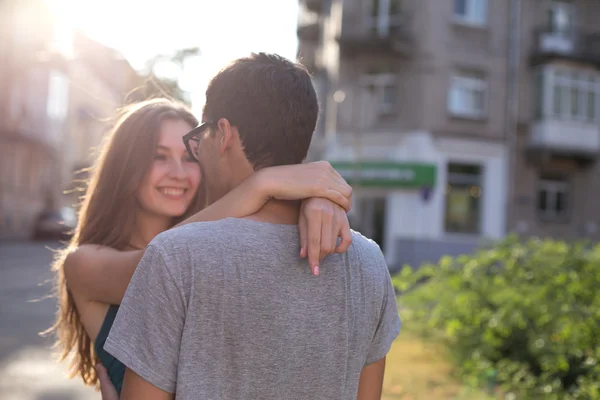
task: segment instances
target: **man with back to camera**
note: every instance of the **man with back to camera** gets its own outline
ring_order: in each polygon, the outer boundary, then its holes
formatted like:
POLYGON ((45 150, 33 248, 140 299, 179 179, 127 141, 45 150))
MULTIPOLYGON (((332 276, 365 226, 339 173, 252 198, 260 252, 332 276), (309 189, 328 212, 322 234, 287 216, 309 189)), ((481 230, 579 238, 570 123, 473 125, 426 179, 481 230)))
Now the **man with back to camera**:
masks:
MULTIPOLYGON (((128 367, 122 391, 122 399, 174 399, 211 399, 380 399, 386 355, 401 326, 387 265, 378 245, 354 231, 348 252, 329 256, 322 260, 319 277, 312 276, 297 249, 299 204, 271 199, 259 212, 248 218, 191 224, 162 233, 151 242, 130 283, 105 348, 128 367)), ((194 130, 189 142, 192 154, 201 164, 210 202, 222 197, 257 170, 271 166, 301 163, 305 159, 317 120, 318 102, 310 77, 305 68, 276 55, 260 53, 233 61, 212 79, 207 90, 202 125, 194 130)))

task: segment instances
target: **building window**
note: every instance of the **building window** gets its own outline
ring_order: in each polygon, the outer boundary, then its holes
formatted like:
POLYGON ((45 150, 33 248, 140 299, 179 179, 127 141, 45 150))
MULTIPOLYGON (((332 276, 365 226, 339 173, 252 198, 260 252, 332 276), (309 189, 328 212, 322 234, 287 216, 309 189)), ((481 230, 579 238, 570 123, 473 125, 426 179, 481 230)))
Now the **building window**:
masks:
POLYGON ((374 74, 366 75, 363 80, 363 83, 371 93, 376 102, 376 112, 378 116, 390 115, 396 113, 397 101, 397 96, 398 88, 396 82, 396 78, 394 74, 385 73, 387 74, 374 74))
POLYGON ((42 137, 45 137, 47 133, 43 130, 45 126, 48 104, 48 100, 49 78, 47 70, 41 65, 35 65, 28 69, 25 75, 26 79, 23 83, 24 93, 23 99, 24 103, 21 118, 26 121, 26 124, 34 128, 34 130, 38 130, 42 137))
POLYGON ((50 73, 48 84, 48 90, 47 113, 49 118, 56 120, 62 120, 67 117, 68 109, 68 100, 69 82, 68 78, 65 74, 58 71, 52 70, 50 73))
POLYGON ((13 164, 11 167, 13 171, 13 177, 12 175, 13 183, 13 188, 19 193, 24 185, 23 183, 24 177, 24 170, 25 166, 24 159, 25 154, 24 152, 24 148, 18 144, 14 149, 14 155, 12 160, 13 164))
POLYGON ((456 116, 478 119, 484 117, 485 113, 486 93, 487 85, 482 73, 461 73, 451 77, 451 82, 448 99, 448 108, 450 113, 456 116))
POLYGON ((26 95, 24 86, 22 78, 17 78, 12 82, 11 87, 9 93, 10 102, 9 109, 9 115, 12 120, 17 120, 23 117, 22 116, 24 105, 24 98, 26 95))
POLYGON ((26 175, 27 183, 26 181, 27 190, 30 194, 34 194, 37 188, 38 184, 37 180, 37 176, 39 172, 38 165, 38 160, 34 156, 33 152, 29 152, 26 162, 26 175))
POLYGON ((592 124, 598 122, 598 107, 600 76, 594 72, 563 67, 545 66, 538 74, 538 87, 536 95, 536 114, 540 114, 540 118, 547 117, 568 121, 577 121, 592 124))
POLYGON ((382 86, 380 97, 381 97, 381 101, 379 103, 378 110, 380 114, 391 114, 394 112, 394 108, 397 102, 397 86, 393 83, 389 83, 382 86))
POLYGON ((481 229, 480 222, 482 187, 482 169, 480 165, 451 163, 447 167, 447 183, 445 197, 445 232, 450 233, 475 234, 480 233, 481 229))
POLYGON ((369 14, 369 16, 366 21, 367 27, 370 31, 375 32, 382 37, 389 35, 390 29, 402 25, 401 0, 371 0, 369 14))
POLYGON ((540 120, 543 116, 543 109, 542 104, 543 106, 544 90, 544 75, 539 71, 534 74, 535 79, 534 80, 533 90, 534 106, 534 120, 540 120))
POLYGON ((13 188, 13 174, 9 173, 6 173, 6 171, 13 171, 15 168, 13 158, 14 160, 14 151, 10 144, 4 143, 0 151, 0 171, 3 171, 5 173, 0 173, 0 184, 5 187, 9 188, 13 188))
POLYGON ((568 0, 553 0, 548 11, 548 28, 550 32, 561 34, 570 34, 573 32, 574 24, 574 6, 572 1, 568 0))
POLYGON ((484 26, 487 22, 487 10, 488 4, 487 0, 454 0, 454 17, 457 22, 464 24, 479 26, 484 26))
POLYGON ((569 207, 570 198, 569 193, 569 185, 565 177, 557 176, 550 176, 546 175, 540 177, 538 188, 537 210, 541 218, 554 220, 566 218, 569 207))

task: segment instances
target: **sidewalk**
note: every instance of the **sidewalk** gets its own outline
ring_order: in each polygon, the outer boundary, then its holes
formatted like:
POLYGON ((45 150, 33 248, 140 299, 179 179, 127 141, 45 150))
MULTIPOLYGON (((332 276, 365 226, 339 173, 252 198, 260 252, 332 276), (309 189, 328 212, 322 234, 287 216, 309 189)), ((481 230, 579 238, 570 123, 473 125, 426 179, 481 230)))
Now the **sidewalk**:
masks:
POLYGON ((64 366, 57 364, 48 349, 40 346, 34 346, 23 349, 10 358, 0 363, 0 399, 8 400, 77 400, 100 399, 100 395, 92 389, 84 386, 80 381, 67 379, 64 366))
POLYGON ((50 270, 50 264, 54 254, 46 247, 56 249, 60 247, 59 242, 0 242, 0 400, 73 400, 100 399, 100 395, 90 388, 85 387, 79 380, 66 378, 65 364, 59 365, 51 352, 52 338, 41 338, 38 333, 48 328, 53 322, 56 309, 56 300, 51 297, 53 275, 50 270))

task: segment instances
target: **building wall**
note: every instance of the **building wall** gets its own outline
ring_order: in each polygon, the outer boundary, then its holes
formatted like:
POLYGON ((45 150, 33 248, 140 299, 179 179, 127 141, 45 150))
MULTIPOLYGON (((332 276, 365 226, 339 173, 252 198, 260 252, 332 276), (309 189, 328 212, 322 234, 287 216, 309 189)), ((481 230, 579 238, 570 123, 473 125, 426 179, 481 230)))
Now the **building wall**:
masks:
POLYGON ((44 40, 52 37, 53 31, 45 16, 43 5, 33 0, 20 2, 9 0, 1 3, 0 24, 4 33, 0 37, 0 46, 5 60, 0 75, 0 87, 5 95, 0 103, 2 121, 0 127, 0 158, 2 166, 0 173, 2 177, 0 187, 0 239, 28 237, 36 216, 47 204, 52 203, 54 197, 53 192, 58 183, 56 150, 60 139, 60 121, 49 121, 46 114, 47 106, 49 69, 40 62, 44 57, 44 40))
MULTIPOLYGON (((506 196, 505 177, 507 157, 504 146, 500 143, 451 138, 436 138, 428 131, 419 131, 403 135, 403 140, 395 147, 371 145, 366 147, 367 153, 363 160, 384 160, 408 163, 414 162, 432 164, 437 167, 436 183, 429 198, 425 200, 420 188, 410 189, 376 189, 354 186, 355 204, 359 204, 361 199, 377 196, 386 198, 385 253, 386 258, 391 267, 407 264, 417 265, 427 261, 437 261, 440 255, 449 254, 449 249, 454 249, 453 253, 471 250, 485 240, 503 238, 505 230, 505 202, 506 196), (463 163, 480 165, 482 169, 482 176, 479 224, 479 234, 456 234, 446 232, 444 224, 446 216, 446 190, 448 183, 446 171, 449 163, 463 163)), ((355 161, 357 156, 352 147, 335 146, 330 148, 324 157, 333 161, 355 161)))
POLYGON ((64 196, 64 190, 72 189, 73 170, 90 164, 92 159, 90 148, 98 145, 117 106, 121 104, 134 81, 135 73, 119 54, 87 39, 74 42, 74 57, 67 59, 53 40, 56 28, 42 0, 7 0, 0 3, 0 59, 4 61, 0 70, 0 87, 5 95, 0 101, 0 210, 0 240, 30 238, 37 217, 41 211, 75 204, 78 195, 64 196), (94 61, 90 54, 98 56, 104 64, 94 61), (86 46, 93 49, 85 54, 86 46), (99 74, 98 65, 102 67, 99 74))
POLYGON ((56 162, 51 153, 34 141, 17 139, 2 139, 0 155, 0 205, 0 239, 19 238, 28 238, 33 226, 35 217, 52 199, 53 188, 57 181, 53 172, 56 168, 56 162))
MULTIPOLYGON (((434 163, 438 168, 438 182, 430 200, 425 202, 419 190, 389 190, 355 187, 356 198, 386 197, 385 254, 392 267, 403 263, 418 264, 425 261, 436 261, 441 255, 465 253, 484 240, 502 238, 508 230, 528 235, 548 236, 567 239, 582 238, 600 239, 600 212, 594 202, 600 191, 600 166, 595 155, 583 163, 577 156, 555 157, 551 155, 531 156, 530 143, 535 123, 533 114, 536 104, 533 94, 536 69, 531 66, 531 57, 536 45, 536 34, 548 21, 548 11, 552 4, 550 0, 522 0, 521 5, 519 78, 518 83, 518 125, 516 132, 507 116, 509 36, 511 32, 509 2, 488 1, 487 22, 482 26, 469 25, 455 20, 452 1, 406 0, 401 2, 407 18, 404 28, 410 33, 410 45, 405 52, 347 52, 337 39, 344 33, 357 34, 364 30, 363 21, 370 0, 332 0, 330 9, 322 14, 323 31, 316 52, 321 54, 322 66, 329 81, 329 91, 323 112, 328 140, 321 155, 328 160, 370 160, 421 161, 434 163), (482 195, 481 230, 479 235, 452 235, 444 232, 446 169, 448 162, 463 160, 483 165, 484 182, 482 195), (485 78, 486 88, 485 114, 480 118, 457 117, 449 111, 448 99, 453 77, 460 72, 476 72, 485 78), (550 173, 566 175, 569 187, 569 214, 559 221, 549 221, 539 215, 540 177, 550 173), (376 114, 377 101, 361 81, 365 74, 388 72, 394 74, 397 87, 397 103, 392 114, 379 119, 376 114), (507 135, 517 136, 517 147, 508 158, 507 135), (509 198, 508 182, 514 185, 514 195, 509 198), (336 91, 345 94, 334 101, 336 91), (512 215, 507 215, 507 205, 511 205, 512 215)), ((600 33, 597 23, 600 12, 600 3, 593 0, 574 1, 577 30, 600 33)), ((583 70, 597 71, 599 63, 574 62, 558 57, 552 63, 574 66, 583 70)), ((564 125, 564 141, 572 136, 564 125)))
MULTIPOLYGON (((550 161, 541 165, 535 164, 524 155, 517 158, 516 170, 515 211, 515 230, 522 234, 527 235, 565 239, 586 239, 599 240, 598 227, 600 220, 600 212, 596 204, 596 200, 600 194, 600 171, 597 164, 583 169, 574 162, 568 160, 550 161), (570 191, 569 207, 567 216, 562 219, 552 219, 544 218, 537 209, 541 174, 554 172, 565 175, 569 178, 570 191)), ((527 132, 522 132, 519 137, 519 153, 526 154, 527 132)))
POLYGON ((505 3, 490 1, 487 24, 482 27, 472 27, 456 22, 453 17, 453 2, 425 2, 420 6, 425 7, 426 19, 425 27, 429 32, 421 46, 421 52, 417 55, 421 60, 426 76, 422 90, 424 90, 422 127, 439 135, 503 138, 504 134, 506 89, 506 58, 508 11, 505 3), (486 113, 482 119, 469 119, 450 116, 448 109, 448 92, 452 76, 459 70, 473 70, 482 73, 487 83, 486 113))
MULTIPOLYGON (((506 167, 507 159, 504 145, 506 60, 505 54, 508 11, 491 9, 487 26, 480 28, 468 27, 453 21, 452 2, 405 1, 406 25, 412 44, 406 52, 394 54, 384 52, 346 53, 335 38, 323 36, 321 51, 342 54, 336 59, 327 57, 324 67, 332 81, 329 97, 338 90, 345 94, 342 102, 334 102, 335 113, 329 108, 324 111, 329 118, 332 113, 335 124, 327 124, 331 135, 323 157, 334 162, 341 160, 387 160, 401 163, 416 162, 432 164, 437 167, 437 182, 429 198, 425 200, 421 189, 377 189, 355 186, 356 205, 360 208, 363 199, 384 197, 386 201, 386 215, 384 253, 392 269, 405 263, 416 265, 428 261, 436 261, 443 254, 458 254, 469 251, 486 240, 501 238, 505 232, 506 167), (479 230, 477 234, 453 234, 445 232, 447 172, 448 163, 475 163, 482 168, 482 194, 480 200, 479 230), (463 69, 481 71, 487 83, 488 102, 484 117, 479 119, 457 118, 448 112, 448 92, 454 72, 463 69), (366 74, 393 73, 397 90, 397 103, 393 113, 379 118, 376 113, 377 100, 361 80, 366 74)), ((330 18, 324 24, 336 26, 334 18, 338 18, 338 31, 360 29, 367 1, 344 1, 341 13, 334 10, 341 2, 333 2, 330 18)))
POLYGON ((438 167, 438 183, 429 202, 424 203, 417 193, 396 193, 392 195, 389 224, 394 228, 388 237, 395 238, 395 245, 388 257, 389 265, 408 264, 417 265, 423 262, 436 262, 441 255, 450 254, 456 255, 472 249, 487 239, 498 239, 504 236, 504 201, 507 192, 503 184, 506 158, 503 146, 498 144, 445 138, 437 140, 430 152, 438 167), (479 235, 446 233, 444 226, 446 197, 445 192, 448 182, 446 171, 448 164, 453 163, 481 164, 483 171, 482 194, 479 235))
POLYGON ((68 128, 65 133, 65 139, 63 143, 61 162, 62 166, 61 177, 61 191, 66 194, 60 197, 61 205, 66 206, 73 206, 77 204, 82 193, 75 189, 84 187, 80 181, 86 175, 84 170, 92 165, 98 154, 98 149, 105 135, 113 123, 117 108, 123 104, 124 96, 120 89, 111 87, 99 79, 89 79, 95 76, 95 71, 83 62, 73 62, 69 67, 69 74, 71 85, 70 92, 68 128))
MULTIPOLYGON (((532 65, 531 58, 538 45, 534 32, 546 26, 548 11, 551 1, 523 1, 521 17, 521 62, 519 68, 519 127, 514 176, 515 186, 514 211, 511 226, 520 234, 565 239, 577 239, 581 238, 599 240, 600 210, 595 206, 596 200, 600 194, 600 166, 596 158, 582 164, 575 158, 564 157, 554 158, 551 153, 532 158, 527 152, 536 123, 534 113, 536 102, 534 95, 535 73, 545 65, 565 66, 581 71, 599 73, 598 66, 588 62, 577 62, 563 58, 556 58, 540 65, 532 65), (539 211, 539 202, 541 178, 549 174, 555 174, 564 176, 569 186, 567 215, 563 218, 545 218, 539 211)), ((592 0, 579 0, 572 3, 575 7, 575 25, 577 34, 594 32, 600 33, 600 29, 596 22, 600 14, 600 3, 592 0)), ((600 138, 600 120, 594 122, 596 139, 600 138)), ((562 133, 567 142, 572 135, 566 128, 562 133)), ((551 93, 546 92, 542 95, 552 102, 551 93)))
MULTIPOLYGON (((341 57, 329 66, 330 76, 340 76, 333 86, 347 94, 344 102, 338 106, 339 110, 336 131, 341 134, 358 129, 374 131, 410 131, 416 129, 426 129, 438 135, 488 137, 500 139, 504 138, 506 86, 506 49, 508 37, 508 9, 497 2, 490 2, 488 24, 483 27, 466 26, 453 20, 452 2, 404 1, 403 5, 407 16, 406 28, 410 33, 414 48, 409 54, 402 56, 382 52, 378 54, 353 54, 341 57), (464 69, 479 71, 485 76, 488 86, 488 93, 494 93, 488 99, 486 114, 482 119, 471 119, 454 117, 448 113, 448 90, 453 72, 464 69), (378 120, 374 115, 375 101, 359 82, 365 73, 391 71, 397 78, 398 100, 394 115, 378 120)), ((343 2, 342 25, 351 30, 360 29, 366 1, 351 0, 343 2)), ((324 38, 323 49, 335 48, 331 38, 324 38)))

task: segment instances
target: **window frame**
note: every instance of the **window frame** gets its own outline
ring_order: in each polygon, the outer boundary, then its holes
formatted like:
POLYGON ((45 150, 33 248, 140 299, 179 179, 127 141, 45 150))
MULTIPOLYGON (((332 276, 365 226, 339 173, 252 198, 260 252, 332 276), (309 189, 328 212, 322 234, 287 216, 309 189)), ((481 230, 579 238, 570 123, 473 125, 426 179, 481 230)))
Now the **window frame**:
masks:
POLYGON ((69 111, 69 101, 70 81, 68 75, 56 69, 49 70, 48 79, 48 89, 46 109, 46 114, 49 119, 55 121, 63 121, 67 118, 69 111))
POLYGON ((453 21, 458 24, 474 27, 481 27, 479 28, 487 27, 489 18, 489 4, 488 0, 454 0, 453 5, 453 21), (457 10, 457 1, 464 1, 464 14, 458 13, 457 10), (477 2, 481 2, 480 10, 477 9, 477 2))
POLYGON ((368 89, 372 89, 375 94, 375 98, 377 99, 376 110, 377 117, 389 116, 397 113, 399 104, 398 97, 398 87, 396 74, 390 73, 376 73, 374 74, 366 74, 362 77, 361 82, 362 86, 368 89), (389 103, 385 101, 385 92, 386 88, 391 88, 395 89, 395 94, 394 101, 389 103))
POLYGON ((451 116, 474 119, 483 119, 487 116, 488 110, 488 96, 489 89, 486 75, 482 72, 476 72, 458 71, 451 76, 447 99, 447 109, 451 116), (469 100, 474 102, 476 91, 481 97, 481 102, 480 109, 466 106, 469 100), (458 100, 461 96, 462 100, 458 100), (469 96, 473 98, 468 99, 469 96))
POLYGON ((538 179, 536 191, 536 201, 535 205, 537 214, 541 221, 565 222, 570 219, 573 201, 573 194, 572 185, 568 177, 563 175, 559 176, 553 176, 546 174, 541 174, 538 179), (565 205, 563 213, 559 213, 557 209, 558 197, 558 193, 563 193, 565 205), (540 206, 540 199, 542 192, 546 192, 546 210, 542 210, 540 206), (550 203, 552 207, 548 206, 550 203))
POLYGON ((600 73, 589 70, 563 66, 545 65, 533 73, 540 75, 536 82, 534 101, 534 109, 540 111, 539 115, 534 114, 534 120, 549 119, 567 122, 573 122, 597 125, 600 121, 600 73), (574 111, 575 104, 572 99, 574 92, 577 97, 578 111, 574 111), (590 109, 590 99, 593 104, 590 109))
POLYGON ((404 21, 403 14, 403 0, 371 0, 365 3, 365 14, 364 23, 367 31, 374 31, 378 36, 383 37, 388 36, 393 28, 400 27, 404 21), (398 12, 394 14, 391 13, 394 1, 398 4, 397 6, 398 12), (375 16, 373 13, 375 1, 377 4, 377 12, 375 16))
POLYGON ((485 166, 479 163, 457 161, 449 160, 446 166, 446 188, 444 194, 444 207, 443 230, 446 235, 459 235, 480 236, 483 232, 483 218, 485 202, 484 199, 484 180, 485 166), (450 205, 449 200, 453 185, 461 188, 470 186, 469 191, 473 190, 473 187, 478 187, 479 191, 478 195, 468 194, 475 200, 469 199, 469 202, 476 201, 477 207, 475 211, 471 210, 467 211, 467 219, 475 216, 476 220, 462 225, 471 225, 475 227, 472 231, 460 230, 454 230, 449 228, 449 209, 450 205), (455 172, 451 171, 453 166, 462 167, 475 168, 478 173, 460 172, 455 172))

